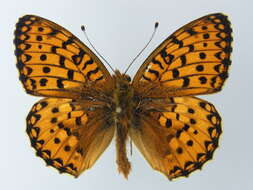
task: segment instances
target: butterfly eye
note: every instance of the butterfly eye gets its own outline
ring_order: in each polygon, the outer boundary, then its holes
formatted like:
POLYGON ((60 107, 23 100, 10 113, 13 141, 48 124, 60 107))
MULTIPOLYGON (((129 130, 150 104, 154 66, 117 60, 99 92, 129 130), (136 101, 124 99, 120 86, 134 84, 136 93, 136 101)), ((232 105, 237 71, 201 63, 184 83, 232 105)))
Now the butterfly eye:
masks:
POLYGON ((131 82, 131 77, 127 75, 125 75, 126 80, 129 82, 131 82))

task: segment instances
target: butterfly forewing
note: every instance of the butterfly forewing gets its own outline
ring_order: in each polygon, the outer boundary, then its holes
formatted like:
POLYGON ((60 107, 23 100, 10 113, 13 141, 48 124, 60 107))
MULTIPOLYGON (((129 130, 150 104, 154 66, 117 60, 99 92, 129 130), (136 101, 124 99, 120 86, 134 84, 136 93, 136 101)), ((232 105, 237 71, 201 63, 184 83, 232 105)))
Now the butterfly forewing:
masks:
POLYGON ((19 19, 16 27, 14 43, 16 47, 15 53, 17 57, 17 67, 20 73, 20 79, 24 87, 29 94, 53 97, 58 97, 77 98, 84 85, 90 82, 96 83, 102 83, 106 81, 110 84, 111 77, 108 71, 94 53, 72 34, 62 27, 50 21, 40 17, 32 15, 27 15, 19 19))
POLYGON ((27 132, 30 138, 32 146, 36 149, 37 155, 43 158, 47 164, 56 168, 61 172, 65 172, 77 176, 83 171, 90 168, 105 149, 111 141, 114 133, 114 127, 105 122, 107 117, 103 111, 98 109, 95 111, 84 110, 88 107, 85 103, 76 102, 70 99, 44 98, 34 105, 27 118, 27 132))
POLYGON ((231 62, 230 58, 230 54, 232 50, 231 45, 232 40, 230 23, 225 15, 218 13, 205 16, 194 21, 182 27, 166 39, 146 60, 137 73, 132 83, 136 86, 141 82, 149 83, 154 82, 164 87, 168 87, 170 89, 168 95, 173 96, 195 95, 213 93, 221 90, 222 85, 228 76, 228 69, 231 62))

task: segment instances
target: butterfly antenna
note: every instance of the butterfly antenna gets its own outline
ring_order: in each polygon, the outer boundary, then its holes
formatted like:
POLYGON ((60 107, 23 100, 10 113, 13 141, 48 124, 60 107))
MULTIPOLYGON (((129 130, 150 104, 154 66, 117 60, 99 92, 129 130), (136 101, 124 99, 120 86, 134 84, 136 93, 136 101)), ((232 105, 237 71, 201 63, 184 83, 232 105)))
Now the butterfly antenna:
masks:
POLYGON ((86 38, 91 46, 94 50, 100 57, 111 69, 115 74, 115 71, 106 59, 98 52, 89 39, 88 35, 87 35, 85 26, 82 25, 81 28, 82 32, 83 31, 86 38))
POLYGON ((131 62, 124 73, 125 75, 126 73, 132 65, 137 58, 141 55, 144 50, 145 50, 152 40, 155 34, 159 24, 157 21, 154 26, 154 30, 149 40, 145 46, 143 48, 135 57, 131 62))

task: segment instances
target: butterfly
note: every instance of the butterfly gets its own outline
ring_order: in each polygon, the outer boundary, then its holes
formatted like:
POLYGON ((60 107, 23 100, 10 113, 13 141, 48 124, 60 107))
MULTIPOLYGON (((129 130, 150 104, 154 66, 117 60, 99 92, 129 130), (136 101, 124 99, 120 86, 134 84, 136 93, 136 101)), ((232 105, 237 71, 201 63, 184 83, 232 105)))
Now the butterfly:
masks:
POLYGON ((28 94, 46 97, 34 104, 26 119, 27 127, 26 131, 30 139, 32 147, 36 150, 36 154, 44 160, 46 164, 55 168, 61 173, 68 173, 77 177, 84 171, 92 167, 96 161, 108 146, 114 136, 116 141, 116 161, 119 172, 127 178, 132 166, 128 160, 126 146, 130 139, 145 158, 152 168, 164 174, 169 180, 182 176, 187 176, 192 172, 201 168, 204 163, 212 158, 214 152, 218 146, 219 137, 222 132, 220 115, 212 104, 194 96, 214 93, 220 91, 228 75, 228 70, 231 63, 230 55, 232 51, 231 44, 232 40, 230 22, 222 12, 205 16, 191 22, 180 28, 161 43, 147 58, 137 72, 132 81, 128 75, 117 70, 111 75, 97 56, 75 36, 67 30, 53 22, 35 15, 26 15, 20 18, 16 25, 14 44, 17 61, 16 65, 20 73, 19 78, 28 94))

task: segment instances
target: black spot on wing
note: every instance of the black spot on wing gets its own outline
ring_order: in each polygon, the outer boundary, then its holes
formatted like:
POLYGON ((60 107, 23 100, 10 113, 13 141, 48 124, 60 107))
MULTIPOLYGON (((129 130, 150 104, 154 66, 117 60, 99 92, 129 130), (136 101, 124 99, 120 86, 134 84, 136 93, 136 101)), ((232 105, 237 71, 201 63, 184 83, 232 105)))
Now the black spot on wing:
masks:
POLYGON ((164 68, 161 63, 162 62, 155 60, 157 59, 154 59, 152 60, 153 64, 154 64, 158 65, 161 69, 165 69, 164 68))
POLYGON ((92 74, 96 74, 99 70, 98 66, 96 69, 92 70, 87 73, 87 77, 90 81, 91 79, 90 77, 92 74))
POLYGON ((155 75, 157 79, 158 77, 159 79, 159 72, 155 70, 151 69, 149 69, 148 72, 155 75))

